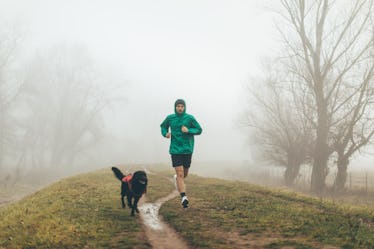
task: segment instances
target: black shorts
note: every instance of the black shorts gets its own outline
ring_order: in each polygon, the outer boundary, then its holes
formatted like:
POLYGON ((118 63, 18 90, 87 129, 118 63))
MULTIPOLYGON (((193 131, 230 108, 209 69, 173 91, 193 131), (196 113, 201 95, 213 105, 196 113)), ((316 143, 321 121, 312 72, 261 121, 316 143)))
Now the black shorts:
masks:
POLYGON ((173 167, 184 166, 182 167, 189 168, 191 164, 191 162, 192 154, 171 154, 172 164, 173 167))

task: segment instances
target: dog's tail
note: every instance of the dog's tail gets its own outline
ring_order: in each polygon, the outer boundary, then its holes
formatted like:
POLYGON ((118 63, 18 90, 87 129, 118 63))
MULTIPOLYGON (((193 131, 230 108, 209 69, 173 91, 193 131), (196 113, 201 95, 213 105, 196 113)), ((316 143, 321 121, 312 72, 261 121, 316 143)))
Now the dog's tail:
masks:
POLYGON ((118 168, 114 167, 111 168, 116 177, 121 181, 124 176, 125 176, 118 168))

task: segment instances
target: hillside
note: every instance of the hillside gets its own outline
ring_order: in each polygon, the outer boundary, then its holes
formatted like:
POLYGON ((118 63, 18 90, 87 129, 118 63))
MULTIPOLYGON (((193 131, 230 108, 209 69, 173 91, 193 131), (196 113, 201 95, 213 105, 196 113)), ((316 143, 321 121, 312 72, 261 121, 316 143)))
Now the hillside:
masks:
MULTIPOLYGON (((140 219, 135 219, 129 215, 129 209, 121 210, 120 205, 120 182, 113 175, 110 168, 92 173, 80 175, 62 180, 31 195, 16 203, 0 209, 0 249, 19 248, 116 248, 150 248, 141 224, 140 219)), ((147 198, 151 200, 168 194, 172 189, 171 183, 165 179, 158 179, 150 174, 150 184, 147 198)))
POLYGON ((179 204, 177 200, 168 202, 162 206, 160 212, 164 217, 166 221, 173 225, 192 246, 199 248, 369 248, 374 248, 374 210, 365 208, 350 206, 343 206, 318 199, 299 195, 292 192, 276 191, 238 181, 228 181, 210 178, 204 178, 195 176, 188 179, 188 190, 192 207, 186 211, 176 208, 179 204))
MULTIPOLYGON (((162 205, 160 211, 166 222, 182 236, 191 248, 374 248, 374 210, 349 206, 341 206, 311 198, 285 192, 275 191, 241 182, 198 177, 193 175, 188 177, 187 184, 191 207, 185 211, 180 207, 179 198, 173 198, 162 205)), ((0 208, 0 248, 151 248, 152 244, 148 238, 140 218, 131 217, 128 209, 121 210, 119 196, 120 183, 108 168, 88 174, 84 174, 62 180, 43 189, 11 205, 0 208)), ((175 188, 168 178, 173 174, 171 170, 165 171, 152 171, 156 174, 149 174, 149 186, 145 201, 152 202, 167 195, 175 188)))

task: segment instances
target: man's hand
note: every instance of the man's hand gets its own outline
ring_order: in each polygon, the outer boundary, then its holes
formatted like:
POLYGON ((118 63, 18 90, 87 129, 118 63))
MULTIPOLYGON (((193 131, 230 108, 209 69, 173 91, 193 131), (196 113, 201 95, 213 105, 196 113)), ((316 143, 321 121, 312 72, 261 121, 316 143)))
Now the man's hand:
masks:
POLYGON ((165 136, 166 138, 170 138, 171 136, 172 135, 168 132, 165 136))
POLYGON ((181 130, 182 130, 183 133, 188 133, 188 128, 186 126, 182 126, 181 130))

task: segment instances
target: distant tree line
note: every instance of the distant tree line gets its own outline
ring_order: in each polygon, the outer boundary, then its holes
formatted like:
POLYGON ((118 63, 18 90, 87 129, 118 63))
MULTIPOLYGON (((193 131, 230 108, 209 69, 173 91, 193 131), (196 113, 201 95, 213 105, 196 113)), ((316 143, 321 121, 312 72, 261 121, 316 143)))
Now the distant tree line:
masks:
POLYGON ((250 90, 251 98, 245 121, 252 128, 250 139, 263 159, 285 167, 285 183, 292 186, 298 176, 301 164, 312 166, 311 183, 311 191, 319 194, 326 190, 326 177, 332 164, 336 166, 337 174, 332 188, 336 191, 343 191, 347 178, 347 171, 351 157, 360 152, 364 152, 368 145, 373 144, 374 126, 374 22, 373 0, 339 1, 319 0, 315 1, 297 0, 280 0, 281 10, 276 11, 284 22, 278 26, 283 42, 282 52, 264 66, 264 77, 257 79, 250 90))
POLYGON ((76 45, 68 46, 62 44, 37 52, 29 57, 26 62, 18 62, 16 54, 18 42, 13 33, 4 31, 0 35, 0 181, 9 180, 9 174, 14 179, 18 178, 25 167, 30 170, 52 168, 59 172, 73 168, 76 162, 90 156, 93 147, 104 138, 105 129, 103 120, 102 111, 113 101, 113 97, 103 85, 109 80, 96 65, 90 54, 84 47, 76 45))

